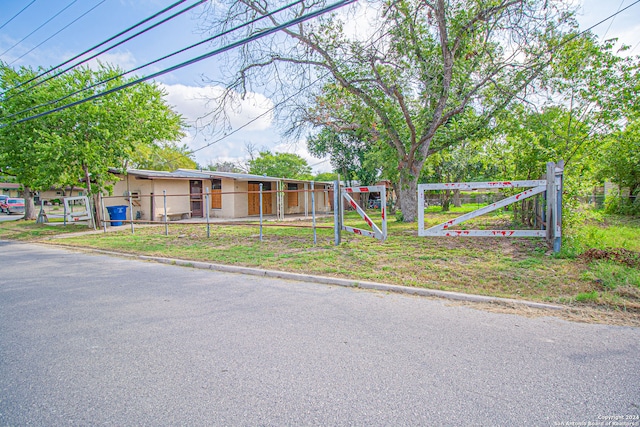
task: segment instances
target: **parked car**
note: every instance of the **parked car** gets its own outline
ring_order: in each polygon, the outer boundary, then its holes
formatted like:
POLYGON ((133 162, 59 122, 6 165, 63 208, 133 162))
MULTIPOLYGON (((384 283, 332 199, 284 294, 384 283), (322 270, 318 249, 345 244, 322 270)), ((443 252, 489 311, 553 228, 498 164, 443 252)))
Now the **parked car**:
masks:
POLYGON ((19 213, 24 213, 25 207, 25 200, 22 198, 8 198, 0 205, 0 209, 4 211, 4 212, 8 214, 19 213))
POLYGON ((10 196, 4 195, 0 195, 0 212, 4 212, 3 206, 6 201, 9 197, 10 196))

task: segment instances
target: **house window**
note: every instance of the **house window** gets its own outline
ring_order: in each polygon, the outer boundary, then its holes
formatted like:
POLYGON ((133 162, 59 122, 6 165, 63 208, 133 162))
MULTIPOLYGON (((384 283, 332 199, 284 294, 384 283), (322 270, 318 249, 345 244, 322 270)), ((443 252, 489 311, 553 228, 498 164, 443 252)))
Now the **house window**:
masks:
POLYGON ((222 209, 222 190, 221 179, 212 179, 211 184, 211 209, 222 209))
MULTIPOLYGON (((289 192, 288 194, 287 192, 288 198, 288 207, 297 207, 298 205, 298 197, 299 193, 295 192, 289 192)), ((287 189, 290 191, 297 191, 298 189, 298 184, 290 183, 288 183, 287 189)))

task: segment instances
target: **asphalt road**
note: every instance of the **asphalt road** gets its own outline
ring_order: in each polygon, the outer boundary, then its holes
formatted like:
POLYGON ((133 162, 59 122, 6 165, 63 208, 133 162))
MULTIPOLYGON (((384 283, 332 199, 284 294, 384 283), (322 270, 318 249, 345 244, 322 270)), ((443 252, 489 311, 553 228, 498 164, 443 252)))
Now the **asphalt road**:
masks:
POLYGON ((15 221, 21 219, 22 219, 23 215, 14 214, 10 215, 4 213, 0 213, 0 222, 9 221, 15 221))
POLYGON ((193 269, 26 244, 0 242, 0 425, 22 426, 255 425, 459 426, 640 425, 640 329, 572 323, 552 318, 531 319, 512 315, 489 313, 426 298, 193 269))

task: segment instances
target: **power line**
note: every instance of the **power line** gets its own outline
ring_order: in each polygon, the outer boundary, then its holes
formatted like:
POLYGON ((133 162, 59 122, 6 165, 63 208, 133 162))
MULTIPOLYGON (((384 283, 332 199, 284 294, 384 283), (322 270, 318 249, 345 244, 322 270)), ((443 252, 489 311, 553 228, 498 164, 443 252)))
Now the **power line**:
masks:
MULTIPOLYGON (((188 154, 192 154, 209 147, 229 137, 253 123, 259 119, 275 110, 278 107, 284 104, 325 78, 329 76, 332 72, 328 71, 310 83, 301 88, 293 94, 278 103, 261 114, 250 120, 239 127, 215 140, 206 144, 203 146, 186 153, 188 154)), ((376 40, 370 41, 371 45, 384 37, 388 32, 380 35, 376 40)), ((369 38, 370 39, 373 37, 373 33, 369 38)), ((350 59, 354 58, 353 54, 350 59)), ((369 43, 369 41, 365 41, 365 43, 369 43)))
MULTIPOLYGON (((279 103, 258 116, 247 122, 243 125, 229 133, 226 134, 217 139, 187 153, 188 154, 192 154, 209 147, 231 136, 259 119, 272 111, 279 106, 288 101, 310 87, 330 74, 329 71, 322 76, 315 80, 311 83, 302 88, 294 94, 279 103)), ((597 23, 579 33, 578 33, 564 41, 554 48, 553 51, 558 49, 572 40, 612 18, 638 3, 640 2, 640 0, 638 0, 621 10, 622 2, 617 12, 597 23)), ((634 48, 634 49, 640 46, 640 41, 634 48)))
MULTIPOLYGON (((606 37, 606 36, 611 28, 612 25, 615 20, 615 16, 610 22, 608 27, 607 28, 607 29, 602 37, 604 40, 606 37)), ((621 0, 621 2, 618 8, 618 12, 624 3, 625 1, 626 0, 621 0)))
POLYGON ((577 33, 575 37, 568 39, 572 40, 580 35, 584 34, 585 32, 589 31, 605 22, 610 19, 614 18, 614 17, 630 8, 640 2, 640 0, 636 0, 636 1, 632 3, 628 6, 623 9, 619 9, 617 12, 602 20, 588 28, 579 33, 577 33))
POLYGON ((91 12, 107 0, 102 0, 90 9, 78 17, 73 20, 62 28, 50 36, 28 51, 19 57, 13 60, 9 65, 13 64, 39 47, 51 39, 70 26, 91 12))
POLYGON ((65 105, 31 116, 15 121, 9 124, 1 125, 4 127, 24 122, 48 115, 101 97, 124 89, 165 74, 220 54, 277 32, 288 27, 293 26, 342 7, 358 0, 342 0, 328 6, 293 19, 279 25, 261 31, 255 34, 210 52, 157 72, 131 81, 116 87, 65 105))
MULTIPOLYGON (((138 32, 102 50, 63 70, 40 81, 26 89, 24 89, 17 93, 5 98, 5 101, 34 88, 77 67, 80 65, 85 63, 137 37, 159 26, 194 8, 207 1, 208 0, 201 0, 161 20, 138 32)), ((17 114, 33 110, 35 108, 47 105, 51 105, 51 103, 45 103, 47 104, 40 105, 21 112, 17 114)), ((79 93, 80 92, 76 92, 61 99, 65 99, 72 95, 79 93)), ((88 89, 96 85, 86 88, 88 89)))
POLYGON ((150 21, 183 3, 188 0, 180 0, 133 25, 102 42, 67 60, 43 72, 38 75, 10 88, 6 89, 4 93, 21 87, 39 78, 44 76, 57 69, 62 67, 96 49, 112 41, 134 29, 150 21))
POLYGON ((23 9, 18 12, 12 17, 10 19, 0 26, 0 29, 4 28, 9 23, 23 12, 37 0, 33 0, 28 4, 23 8, 23 9))
MULTIPOLYGON (((290 8, 300 3, 305 0, 296 0, 296 1, 266 14, 215 35, 197 43, 191 45, 160 58, 127 71, 121 73, 107 79, 100 81, 71 93, 60 98, 37 105, 28 108, 1 118, 3 120, 9 119, 34 110, 40 108, 49 106, 91 89, 107 83, 128 74, 149 66, 198 46, 231 33, 246 26, 253 24, 290 8)), ((50 79, 62 74, 62 72, 48 78, 29 88, 12 95, 4 100, 10 99, 50 79)), ((190 8, 196 6, 192 5, 190 8)))
POLYGON ((4 55, 8 52, 10 51, 29 37, 42 28, 62 13, 71 6, 79 0, 74 0, 66 6, 34 30, 22 39, 6 50, 2 53, 1 52, 0 57, 4 55))

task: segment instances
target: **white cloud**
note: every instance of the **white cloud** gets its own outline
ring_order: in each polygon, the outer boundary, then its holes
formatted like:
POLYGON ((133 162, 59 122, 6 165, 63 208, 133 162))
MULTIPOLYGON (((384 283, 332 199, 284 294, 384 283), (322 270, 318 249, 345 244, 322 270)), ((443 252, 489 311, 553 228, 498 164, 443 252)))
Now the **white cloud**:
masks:
MULTIPOLYGON (((216 108, 214 99, 222 94, 224 89, 219 86, 209 86, 199 87, 180 84, 161 84, 167 93, 166 100, 178 112, 184 116, 188 123, 193 125, 207 123, 206 117, 216 108)), ((229 118, 232 129, 242 128, 247 131, 264 130, 270 128, 272 124, 273 115, 270 111, 273 107, 273 102, 261 94, 255 93, 248 93, 242 101, 238 95, 236 103, 227 107, 225 112, 229 118)))
POLYGON ((98 59, 102 64, 106 64, 116 66, 125 71, 129 70, 135 67, 137 63, 136 59, 133 53, 127 50, 128 51, 112 52, 108 52, 101 55, 97 58, 91 60, 86 64, 92 69, 98 69, 98 59))
POLYGON ((301 141, 291 144, 281 143, 273 147, 271 151, 273 152, 288 153, 296 154, 305 159, 312 168, 314 174, 325 172, 330 172, 332 168, 329 157, 319 159, 310 154, 307 148, 306 141, 301 141))

